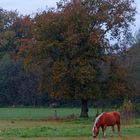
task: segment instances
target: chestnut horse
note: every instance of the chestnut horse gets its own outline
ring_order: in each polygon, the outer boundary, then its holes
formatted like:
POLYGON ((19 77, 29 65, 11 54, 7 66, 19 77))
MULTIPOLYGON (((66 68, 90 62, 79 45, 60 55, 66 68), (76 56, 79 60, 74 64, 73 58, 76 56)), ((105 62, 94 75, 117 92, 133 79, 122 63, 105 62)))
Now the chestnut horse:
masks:
POLYGON ((105 138, 106 134, 106 128, 109 126, 113 127, 112 128, 112 137, 114 134, 114 126, 117 125, 118 130, 118 134, 120 137, 120 113, 118 112, 104 112, 100 114, 95 120, 94 125, 92 131, 92 135, 93 137, 97 137, 97 136, 99 133, 100 126, 102 129, 103 135, 105 138))

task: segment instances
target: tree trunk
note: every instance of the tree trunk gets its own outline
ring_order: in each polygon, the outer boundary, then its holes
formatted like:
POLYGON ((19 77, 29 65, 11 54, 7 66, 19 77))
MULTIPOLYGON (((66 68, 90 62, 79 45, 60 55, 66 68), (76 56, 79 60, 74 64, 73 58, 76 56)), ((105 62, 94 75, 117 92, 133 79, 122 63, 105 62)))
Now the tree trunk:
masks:
POLYGON ((86 99, 82 99, 81 102, 82 106, 81 104, 81 113, 80 117, 84 118, 88 118, 89 117, 88 114, 88 100, 86 99))

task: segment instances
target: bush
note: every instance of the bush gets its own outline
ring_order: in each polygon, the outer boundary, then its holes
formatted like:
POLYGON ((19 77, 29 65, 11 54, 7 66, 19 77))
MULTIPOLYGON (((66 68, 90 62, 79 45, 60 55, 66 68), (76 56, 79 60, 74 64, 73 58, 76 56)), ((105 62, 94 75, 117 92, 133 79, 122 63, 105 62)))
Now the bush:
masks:
POLYGON ((138 115, 139 117, 140 113, 140 103, 136 103, 134 107, 134 108, 136 115, 138 115))
POLYGON ((122 118, 125 123, 130 123, 131 122, 134 115, 134 106, 132 102, 130 101, 132 100, 124 100, 124 102, 122 106, 121 107, 122 118))

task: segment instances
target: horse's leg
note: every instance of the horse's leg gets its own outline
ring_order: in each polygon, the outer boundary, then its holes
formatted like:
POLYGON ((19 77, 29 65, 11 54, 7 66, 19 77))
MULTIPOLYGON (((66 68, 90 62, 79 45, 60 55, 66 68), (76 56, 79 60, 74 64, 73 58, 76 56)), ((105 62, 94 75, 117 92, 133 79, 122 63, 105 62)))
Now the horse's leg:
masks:
POLYGON ((112 126, 112 135, 110 136, 114 136, 114 126, 112 126))
POLYGON ((106 130, 107 126, 104 126, 103 138, 104 137, 106 137, 106 130))
POLYGON ((103 135, 104 138, 104 126, 101 126, 103 135))
POLYGON ((121 136, 120 131, 120 124, 117 124, 118 131, 118 135, 121 136))

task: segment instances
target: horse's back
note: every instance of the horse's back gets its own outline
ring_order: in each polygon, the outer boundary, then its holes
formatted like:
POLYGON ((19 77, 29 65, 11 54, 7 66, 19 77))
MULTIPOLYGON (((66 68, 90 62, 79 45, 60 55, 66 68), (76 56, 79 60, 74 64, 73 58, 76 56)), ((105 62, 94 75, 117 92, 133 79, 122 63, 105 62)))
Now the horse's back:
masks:
POLYGON ((108 112, 104 113, 104 122, 109 125, 121 124, 120 123, 120 113, 118 112, 108 112))
POLYGON ((114 112, 112 113, 116 116, 120 116, 120 113, 118 112, 114 112))

